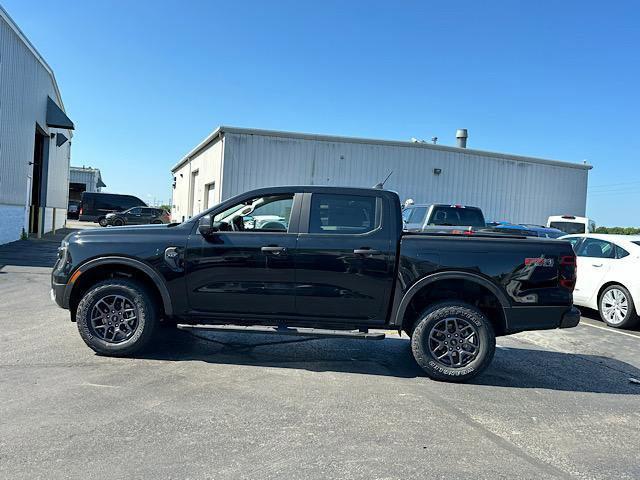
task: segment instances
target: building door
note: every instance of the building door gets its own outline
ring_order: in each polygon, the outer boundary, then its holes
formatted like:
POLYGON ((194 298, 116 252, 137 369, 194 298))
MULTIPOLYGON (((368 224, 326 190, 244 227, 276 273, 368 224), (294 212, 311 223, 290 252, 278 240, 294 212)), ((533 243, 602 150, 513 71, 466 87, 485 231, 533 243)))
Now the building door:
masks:
POLYGON ((208 184, 207 184, 205 188, 206 188, 206 209, 208 209, 212 207, 216 204, 215 197, 215 182, 212 183, 208 184))
POLYGON ((45 155, 45 141, 46 137, 37 126, 36 129, 34 143, 34 152, 32 164, 33 166, 31 186, 31 203, 29 225, 29 233, 37 233, 41 228, 40 207, 45 205, 43 191, 43 186, 45 155))
POLYGON ((188 217, 191 218, 192 216, 200 211, 199 198, 199 191, 198 178, 199 170, 196 170, 191 173, 189 189, 189 200, 188 217))

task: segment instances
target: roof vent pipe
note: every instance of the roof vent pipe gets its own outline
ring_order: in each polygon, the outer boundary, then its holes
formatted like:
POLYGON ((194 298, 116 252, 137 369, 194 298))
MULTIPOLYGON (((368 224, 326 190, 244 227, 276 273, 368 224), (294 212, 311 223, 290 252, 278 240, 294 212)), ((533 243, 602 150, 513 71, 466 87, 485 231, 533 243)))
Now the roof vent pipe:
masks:
POLYGON ((457 129, 456 133, 457 145, 460 148, 466 148, 468 135, 467 129, 457 129))

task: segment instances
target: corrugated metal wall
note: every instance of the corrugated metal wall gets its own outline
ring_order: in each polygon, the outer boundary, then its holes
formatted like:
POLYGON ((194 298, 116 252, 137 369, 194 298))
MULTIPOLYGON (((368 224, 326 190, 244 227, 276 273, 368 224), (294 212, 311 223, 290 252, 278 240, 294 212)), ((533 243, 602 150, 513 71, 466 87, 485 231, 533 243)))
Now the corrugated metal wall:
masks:
POLYGON ((206 209, 208 204, 215 204, 222 201, 220 187, 222 180, 222 160, 224 140, 217 139, 197 154, 174 173, 176 186, 173 191, 172 208, 171 214, 172 220, 181 221, 206 209), (198 172, 192 187, 191 185, 192 173, 198 172), (192 213, 188 210, 193 197, 193 206, 192 213), (209 199, 208 195, 213 195, 213 200, 209 199))
POLYGON ((69 175, 69 183, 75 183, 86 184, 86 192, 98 192, 99 190, 97 187, 98 176, 96 170, 92 170, 75 168, 71 168, 69 175))
POLYGON ((466 152, 434 149, 415 145, 404 146, 340 141, 328 141, 237 133, 224 133, 224 177, 221 200, 254 188, 292 184, 305 184, 370 187, 385 178, 390 171, 394 172, 384 187, 398 192, 402 200, 412 198, 417 203, 457 203, 482 207, 487 220, 505 220, 517 223, 545 223, 549 215, 558 214, 585 215, 588 170, 582 168, 532 162, 466 152), (440 175, 433 174, 436 167, 443 171, 440 175))
MULTIPOLYGON (((29 164, 33 159, 36 122, 48 133, 55 133, 59 130, 46 128, 46 115, 47 95, 60 104, 51 76, 45 68, 0 15, 0 204, 15 205, 24 205, 26 200, 27 177, 31 176, 33 167, 29 164)), ((63 146, 57 147, 54 140, 49 140, 49 167, 47 205, 51 207, 66 208, 68 192, 68 172, 70 149, 70 142, 66 142, 63 146)), ((68 138, 72 137, 69 131, 60 130, 68 138)))

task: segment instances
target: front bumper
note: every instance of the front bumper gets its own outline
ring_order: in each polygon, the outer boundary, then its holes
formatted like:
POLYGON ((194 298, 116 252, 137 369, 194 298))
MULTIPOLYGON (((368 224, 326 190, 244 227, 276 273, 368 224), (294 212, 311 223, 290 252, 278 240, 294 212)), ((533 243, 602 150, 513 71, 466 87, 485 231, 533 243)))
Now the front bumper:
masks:
POLYGON ((65 294, 66 284, 61 284, 52 282, 51 287, 50 294, 51 298, 59 307, 63 308, 68 309, 68 302, 65 301, 65 294))
POLYGON ((567 312, 562 316, 560 323, 559 328, 569 328, 576 327, 579 323, 581 316, 580 311, 574 306, 567 312))

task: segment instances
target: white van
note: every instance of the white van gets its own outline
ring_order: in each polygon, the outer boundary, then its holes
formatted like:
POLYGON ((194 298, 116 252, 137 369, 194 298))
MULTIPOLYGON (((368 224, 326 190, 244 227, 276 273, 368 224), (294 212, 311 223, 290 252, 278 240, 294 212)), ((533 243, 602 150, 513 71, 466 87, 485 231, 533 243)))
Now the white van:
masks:
POLYGON ((578 234, 593 233, 595 230, 595 222, 585 217, 566 215, 559 216, 549 216, 546 227, 559 229, 567 234, 578 234))

